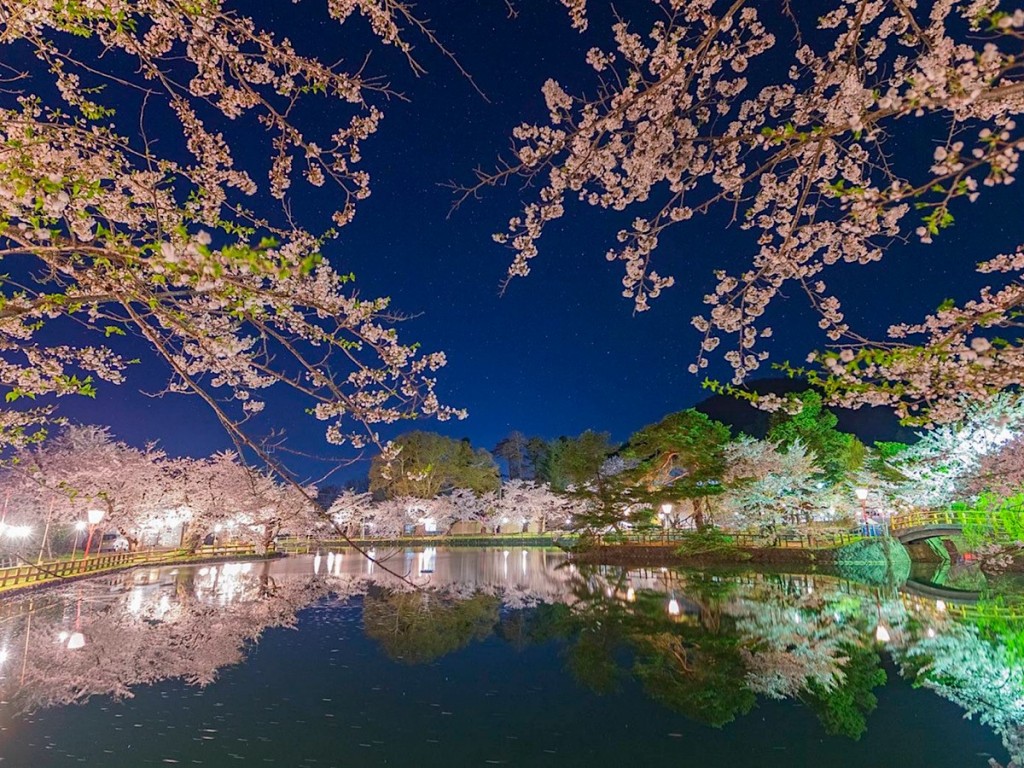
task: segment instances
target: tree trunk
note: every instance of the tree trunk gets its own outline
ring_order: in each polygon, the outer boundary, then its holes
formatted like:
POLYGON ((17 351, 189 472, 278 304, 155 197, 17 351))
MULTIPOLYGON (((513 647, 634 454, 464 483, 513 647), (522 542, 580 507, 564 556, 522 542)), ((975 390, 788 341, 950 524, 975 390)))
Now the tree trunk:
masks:
POLYGON ((185 530, 182 539, 182 549, 186 550, 189 554, 194 554, 202 542, 203 537, 201 531, 189 525, 185 530))
POLYGON ((698 533, 702 532, 706 529, 705 512, 702 505, 702 501, 699 497, 692 500, 694 511, 693 518, 696 529, 698 533))

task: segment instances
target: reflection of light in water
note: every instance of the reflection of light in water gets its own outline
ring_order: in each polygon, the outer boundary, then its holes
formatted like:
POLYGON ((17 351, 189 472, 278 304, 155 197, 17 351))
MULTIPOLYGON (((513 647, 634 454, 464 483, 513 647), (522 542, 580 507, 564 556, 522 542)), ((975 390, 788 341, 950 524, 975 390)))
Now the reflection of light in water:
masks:
POLYGON ((329 575, 334 569, 334 560, 335 556, 333 551, 329 551, 327 557, 327 565, 326 570, 329 575))
POLYGON ((426 547, 424 551, 418 554, 418 572, 421 574, 434 572, 436 564, 436 548, 432 547, 426 547))
POLYGON ((374 568, 375 564, 374 560, 376 557, 376 552, 375 548, 372 548, 366 551, 369 559, 366 560, 367 566, 367 573, 372 575, 374 568))
POLYGON ((527 570, 527 550, 523 548, 522 553, 521 562, 521 572, 525 577, 527 570))
POLYGON ((0 668, 5 663, 8 657, 8 651, 5 646, 4 648, 0 649, 0 668))
POLYGON ((322 557, 318 551, 314 557, 313 562, 313 566, 314 574, 318 574, 321 566, 322 557))
POLYGON ((341 576, 341 571, 342 565, 343 553, 339 552, 335 558, 335 574, 341 576))
POLYGON ((141 589, 136 588, 131 590, 128 601, 128 611, 134 615, 140 615, 143 603, 143 594, 141 589))

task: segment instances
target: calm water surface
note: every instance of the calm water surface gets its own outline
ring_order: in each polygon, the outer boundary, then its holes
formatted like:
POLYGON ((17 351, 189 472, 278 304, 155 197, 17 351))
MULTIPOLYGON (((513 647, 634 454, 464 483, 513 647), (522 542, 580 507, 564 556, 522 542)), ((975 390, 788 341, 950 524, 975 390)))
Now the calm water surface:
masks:
POLYGON ((426 550, 381 550, 386 570, 352 553, 198 567, 140 570, 0 602, 0 766, 43 768, 84 765, 117 768, 175 765, 232 766, 618 766, 920 768, 986 768, 989 755, 1004 762, 1024 752, 1024 625, 1017 584, 989 584, 975 574, 914 574, 920 580, 896 587, 874 587, 832 577, 778 574, 708 574, 668 570, 576 569, 560 553, 535 549, 426 550))

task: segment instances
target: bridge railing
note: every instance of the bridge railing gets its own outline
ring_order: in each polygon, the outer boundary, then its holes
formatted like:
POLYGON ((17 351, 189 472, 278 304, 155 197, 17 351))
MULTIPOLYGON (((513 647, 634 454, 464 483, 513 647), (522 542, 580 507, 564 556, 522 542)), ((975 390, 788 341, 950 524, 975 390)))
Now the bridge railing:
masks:
POLYGON ((960 513, 947 509, 942 510, 916 510, 895 515, 890 519, 890 529, 894 531, 927 526, 950 525, 961 524, 961 520, 958 516, 960 513))
POLYGON ((936 510, 916 510, 895 515, 890 519, 890 530, 897 531, 932 526, 959 526, 970 525, 982 527, 997 527, 997 522, 991 514, 985 511, 973 510, 938 509, 936 510))

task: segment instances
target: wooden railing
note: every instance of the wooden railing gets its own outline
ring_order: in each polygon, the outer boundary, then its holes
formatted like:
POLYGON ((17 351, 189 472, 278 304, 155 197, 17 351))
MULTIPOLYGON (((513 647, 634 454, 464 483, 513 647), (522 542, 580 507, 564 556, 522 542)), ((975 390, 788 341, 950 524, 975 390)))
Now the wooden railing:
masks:
POLYGON ((11 587, 18 587, 76 577, 88 574, 142 565, 160 565, 172 562, 187 562, 191 560, 225 556, 243 556, 257 554, 253 544, 224 544, 201 546, 193 554, 179 550, 148 550, 144 551, 104 553, 83 558, 42 562, 37 564, 25 563, 0 569, 0 590, 11 587))
POLYGON ((963 513, 947 509, 942 510, 916 510, 895 515, 890 519, 890 530, 894 531, 927 526, 940 526, 961 524, 963 513))
POLYGON ((938 510, 916 510, 895 515, 890 519, 890 530, 896 531, 929 526, 961 526, 967 524, 986 526, 993 526, 993 517, 986 512, 975 510, 964 510, 940 509, 938 510))

